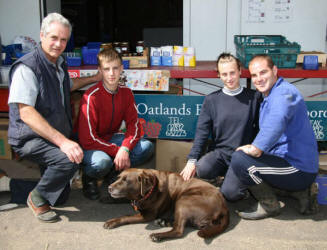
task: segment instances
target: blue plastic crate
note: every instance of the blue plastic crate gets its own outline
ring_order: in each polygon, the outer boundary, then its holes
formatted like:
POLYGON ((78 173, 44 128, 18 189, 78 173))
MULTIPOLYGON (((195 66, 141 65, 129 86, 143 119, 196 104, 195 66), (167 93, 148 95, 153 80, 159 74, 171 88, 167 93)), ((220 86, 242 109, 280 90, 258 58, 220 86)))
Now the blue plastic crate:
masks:
POLYGON ((67 52, 63 54, 66 56, 67 65, 71 67, 81 66, 82 62, 82 58, 80 54, 75 52, 67 52))
POLYGON ((308 70, 318 70, 319 68, 318 56, 314 55, 306 55, 305 57, 304 55, 303 64, 303 69, 308 70))
POLYGON ((125 69, 129 69, 130 65, 130 61, 128 60, 122 60, 124 70, 125 69))
POLYGON ((87 44, 87 48, 90 49, 100 49, 100 47, 102 43, 100 42, 88 42, 87 44))
POLYGON ((67 62, 68 66, 74 67, 79 66, 81 66, 82 62, 82 58, 80 57, 67 57, 67 62))
POLYGON ((15 53, 16 58, 19 58, 25 55, 26 54, 28 54, 21 51, 16 50, 15 53))
POLYGON ((261 54, 268 54, 272 59, 277 67, 282 68, 292 68, 296 67, 297 56, 300 52, 301 47, 297 42, 290 43, 284 36, 278 35, 234 35, 234 42, 236 49, 236 55, 240 60, 246 69, 250 61, 254 55, 261 54))
POLYGON ((85 47, 82 47, 82 56, 84 65, 96 65, 98 64, 97 57, 98 52, 99 54, 100 48, 88 48, 87 46, 83 46, 85 47))

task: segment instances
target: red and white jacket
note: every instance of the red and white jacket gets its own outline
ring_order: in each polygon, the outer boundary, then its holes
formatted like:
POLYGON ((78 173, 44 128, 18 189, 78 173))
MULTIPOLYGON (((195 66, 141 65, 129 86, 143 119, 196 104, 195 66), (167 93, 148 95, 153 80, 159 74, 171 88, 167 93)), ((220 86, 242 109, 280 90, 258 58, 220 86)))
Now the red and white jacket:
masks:
POLYGON ((114 94, 110 93, 104 86, 102 82, 100 82, 87 90, 81 98, 78 122, 78 134, 80 144, 84 150, 100 150, 113 157, 114 157, 119 149, 119 146, 108 142, 114 134, 118 132, 123 120, 125 121, 126 127, 125 137, 121 145, 126 147, 131 151, 140 139, 141 131, 140 123, 138 121, 137 110, 133 94, 130 88, 123 86, 118 86, 118 91, 114 94))

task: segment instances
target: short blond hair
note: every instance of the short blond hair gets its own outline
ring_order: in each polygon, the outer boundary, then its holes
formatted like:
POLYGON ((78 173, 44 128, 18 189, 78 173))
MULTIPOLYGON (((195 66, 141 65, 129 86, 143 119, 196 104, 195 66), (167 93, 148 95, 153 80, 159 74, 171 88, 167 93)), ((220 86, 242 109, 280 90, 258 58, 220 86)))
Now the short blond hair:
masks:
POLYGON ((114 49, 112 48, 108 48, 100 51, 97 56, 98 61, 98 65, 101 66, 103 62, 110 62, 115 60, 119 60, 120 64, 122 64, 122 59, 121 55, 114 49))

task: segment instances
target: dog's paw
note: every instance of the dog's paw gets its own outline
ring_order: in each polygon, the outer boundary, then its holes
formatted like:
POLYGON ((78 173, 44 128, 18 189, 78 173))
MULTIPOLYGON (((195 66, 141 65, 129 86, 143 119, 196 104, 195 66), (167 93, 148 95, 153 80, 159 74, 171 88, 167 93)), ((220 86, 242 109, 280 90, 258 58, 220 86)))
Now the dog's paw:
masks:
POLYGON ((157 235, 159 234, 154 233, 150 235, 151 240, 154 242, 160 242, 161 241, 161 237, 159 236, 157 235))
POLYGON ((117 225, 116 221, 112 220, 109 220, 105 222, 103 226, 105 229, 112 229, 116 227, 117 225))
POLYGON ((160 218, 159 218, 155 220, 154 223, 156 225, 162 227, 171 227, 171 223, 167 220, 160 218))

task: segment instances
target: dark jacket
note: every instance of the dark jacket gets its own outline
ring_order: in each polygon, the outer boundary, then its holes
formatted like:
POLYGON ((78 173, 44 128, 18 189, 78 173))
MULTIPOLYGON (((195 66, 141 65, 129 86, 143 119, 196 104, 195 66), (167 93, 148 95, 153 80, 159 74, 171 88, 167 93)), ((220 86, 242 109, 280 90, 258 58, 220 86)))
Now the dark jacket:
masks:
POLYGON ((233 96, 225 95, 222 90, 214 92, 205 97, 198 120, 197 125, 196 133, 193 146, 187 159, 194 159, 198 160, 204 152, 209 135, 211 135, 212 142, 209 147, 208 151, 219 149, 221 152, 230 157, 237 147, 243 145, 252 143, 258 131, 258 120, 260 103, 262 99, 260 93, 253 90, 244 88, 240 94, 233 96))
MULTIPOLYGON (((41 47, 39 45, 35 50, 16 61, 12 66, 9 73, 10 85, 11 83, 13 74, 17 66, 22 63, 29 67, 35 74, 39 84, 39 91, 36 102, 35 108, 49 124, 67 137, 70 137, 72 130, 72 122, 70 100, 70 81, 66 62, 64 62, 62 66, 65 73, 63 84, 64 100, 65 105, 63 107, 62 102, 59 80, 56 73, 56 68, 46 57, 41 47)), ((9 110, 9 116, 10 120, 8 132, 8 140, 9 144, 16 146, 20 145, 29 140, 40 136, 36 133, 20 119, 20 113, 19 115, 18 105, 11 104, 9 110)), ((23 84, 28 84, 28 82, 24 82, 23 84)))

